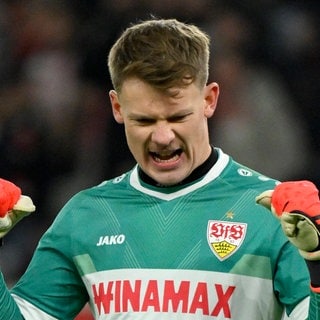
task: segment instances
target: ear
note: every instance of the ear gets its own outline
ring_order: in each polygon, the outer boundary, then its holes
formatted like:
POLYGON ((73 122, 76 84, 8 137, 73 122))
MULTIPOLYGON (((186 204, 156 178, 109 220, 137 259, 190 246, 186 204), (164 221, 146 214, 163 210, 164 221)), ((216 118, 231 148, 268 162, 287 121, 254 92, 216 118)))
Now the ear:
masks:
POLYGON ((113 115, 115 120, 120 124, 122 124, 124 121, 121 110, 121 106, 119 100, 117 92, 114 90, 110 90, 109 92, 109 96, 112 108, 113 115))
POLYGON ((219 85, 215 82, 213 82, 209 84, 204 88, 205 109, 205 116, 208 118, 212 117, 216 109, 219 95, 219 85))

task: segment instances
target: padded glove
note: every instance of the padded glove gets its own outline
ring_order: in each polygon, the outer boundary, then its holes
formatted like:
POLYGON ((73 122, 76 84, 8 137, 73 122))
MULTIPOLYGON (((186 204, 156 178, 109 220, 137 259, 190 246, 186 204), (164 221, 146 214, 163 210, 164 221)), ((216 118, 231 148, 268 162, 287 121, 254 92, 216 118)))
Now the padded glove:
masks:
POLYGON ((17 186, 11 182, 0 178, 0 240, 24 217, 35 211, 35 207, 30 197, 21 194, 21 189, 17 186))
POLYGON ((299 249, 301 255, 307 260, 320 260, 320 243, 319 239, 320 233, 320 207, 319 192, 315 185, 309 181, 290 181, 281 183, 276 186, 274 190, 269 190, 262 193, 256 198, 256 202, 268 208, 274 215, 280 219, 282 228, 289 241, 299 249))

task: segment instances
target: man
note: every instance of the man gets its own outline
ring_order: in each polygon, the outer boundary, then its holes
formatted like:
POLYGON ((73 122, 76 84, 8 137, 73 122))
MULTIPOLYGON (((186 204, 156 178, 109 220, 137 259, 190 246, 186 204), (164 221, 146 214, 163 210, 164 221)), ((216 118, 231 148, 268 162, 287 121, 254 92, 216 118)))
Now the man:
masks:
MULTIPOLYGON (((0 319, 25 319, 30 320, 73 319, 88 300, 96 319, 190 319, 277 320, 283 316, 292 319, 320 319, 317 271, 317 261, 308 263, 311 274, 311 291, 308 269, 304 260, 282 231, 277 218, 255 202, 255 197, 279 216, 286 233, 308 258, 308 252, 316 250, 319 244, 316 223, 307 223, 309 239, 300 226, 301 221, 311 221, 305 212, 289 213, 300 208, 275 205, 279 198, 286 200, 291 193, 280 191, 274 199, 272 192, 277 182, 237 163, 220 149, 211 147, 208 135, 208 119, 214 114, 220 89, 217 83, 208 83, 209 40, 207 35, 194 26, 181 23, 175 20, 149 20, 126 29, 109 53, 109 68, 114 89, 109 92, 115 121, 124 125, 128 146, 138 164, 134 168, 121 176, 79 193, 67 203, 43 237, 25 274, 9 293, 2 281, 0 304, 1 310, 0 319), (300 248, 306 239, 310 246, 300 248)), ((309 201, 317 203, 319 199, 314 197, 309 201)), ((10 225, 3 234, 11 229, 10 225)), ((18 206, 12 212, 22 208, 18 206)))

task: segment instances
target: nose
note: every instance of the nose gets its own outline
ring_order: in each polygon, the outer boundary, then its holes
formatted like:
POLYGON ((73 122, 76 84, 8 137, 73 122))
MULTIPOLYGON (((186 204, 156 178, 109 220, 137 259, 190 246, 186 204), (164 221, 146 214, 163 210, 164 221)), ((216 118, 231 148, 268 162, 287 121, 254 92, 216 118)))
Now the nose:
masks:
POLYGON ((171 127, 167 124, 163 124, 163 123, 155 126, 151 137, 152 142, 153 142, 159 145, 168 145, 174 140, 175 136, 174 132, 171 127))

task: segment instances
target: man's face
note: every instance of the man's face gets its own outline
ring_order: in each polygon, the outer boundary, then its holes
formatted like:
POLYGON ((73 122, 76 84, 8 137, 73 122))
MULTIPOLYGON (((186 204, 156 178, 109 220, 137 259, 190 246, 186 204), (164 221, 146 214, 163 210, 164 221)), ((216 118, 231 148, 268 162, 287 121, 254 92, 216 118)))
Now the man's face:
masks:
POLYGON ((185 88, 179 88, 176 97, 169 96, 136 78, 132 78, 125 81, 120 94, 110 90, 110 97, 114 116, 117 122, 124 124, 128 146, 135 159, 145 173, 162 185, 173 185, 179 183, 208 158, 211 151, 209 141, 207 119, 213 115, 220 89, 216 83, 212 83, 202 89, 193 84, 185 88))

